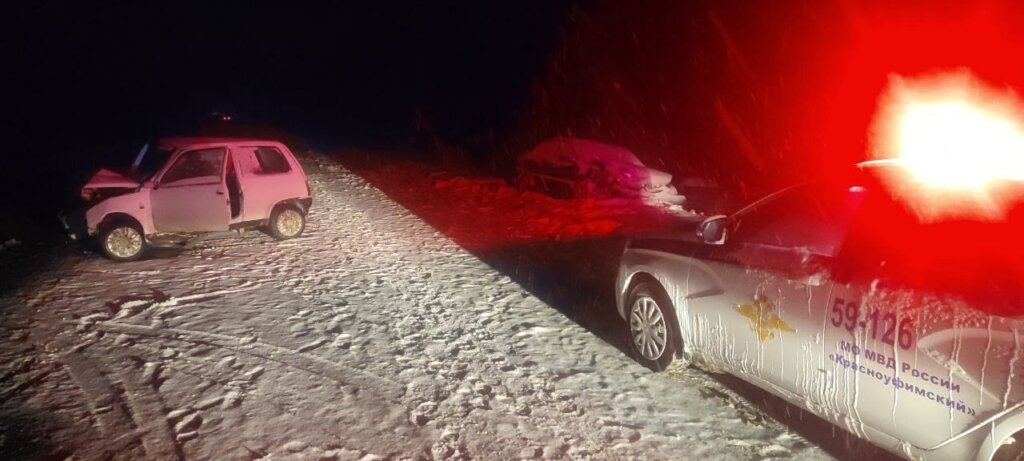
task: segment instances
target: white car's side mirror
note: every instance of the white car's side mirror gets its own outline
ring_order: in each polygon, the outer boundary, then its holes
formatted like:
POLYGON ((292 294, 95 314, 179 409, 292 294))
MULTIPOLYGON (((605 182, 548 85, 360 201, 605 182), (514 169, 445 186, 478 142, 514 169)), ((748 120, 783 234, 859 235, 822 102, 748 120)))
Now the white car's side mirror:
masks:
POLYGON ((728 218, 723 215, 717 215, 708 218, 701 222, 697 229, 697 236, 700 241, 706 244, 719 245, 725 244, 728 225, 728 218))

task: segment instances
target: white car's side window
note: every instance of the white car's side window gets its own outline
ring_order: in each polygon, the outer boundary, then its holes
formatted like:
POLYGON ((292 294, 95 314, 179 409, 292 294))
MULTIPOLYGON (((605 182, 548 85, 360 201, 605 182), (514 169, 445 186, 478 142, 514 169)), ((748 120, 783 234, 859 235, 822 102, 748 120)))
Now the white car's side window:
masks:
POLYGON ((246 176, 256 176, 291 172, 291 167, 288 161, 285 157, 277 148, 271 147, 243 147, 234 150, 238 158, 241 169, 246 176))
POLYGON ((226 149, 222 148, 212 148, 189 151, 179 156, 175 162, 166 172, 160 180, 162 186, 178 186, 204 184, 219 183, 221 179, 226 149))
POLYGON ((280 151, 273 147, 259 147, 254 150, 255 158, 258 163, 260 168, 257 174, 272 174, 289 172, 291 168, 288 162, 280 151))

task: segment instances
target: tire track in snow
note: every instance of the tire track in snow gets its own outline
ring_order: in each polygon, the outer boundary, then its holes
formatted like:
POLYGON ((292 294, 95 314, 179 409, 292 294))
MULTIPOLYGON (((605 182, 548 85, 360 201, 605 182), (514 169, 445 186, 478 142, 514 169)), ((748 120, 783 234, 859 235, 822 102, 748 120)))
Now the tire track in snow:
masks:
POLYGON ((75 383, 85 396, 90 408, 90 412, 99 424, 100 432, 110 443, 103 446, 104 454, 85 457, 108 458, 125 450, 140 437, 144 449, 150 459, 171 460, 182 459, 180 450, 169 431, 161 402, 154 389, 138 382, 132 374, 121 371, 118 375, 125 391, 123 395, 131 411, 126 410, 119 393, 112 382, 108 379, 99 363, 81 352, 70 350, 62 355, 61 362, 75 383), (139 426, 138 431, 128 429, 139 426))
POLYGON ((182 454, 169 425, 163 402, 156 390, 148 384, 140 381, 134 370, 128 370, 121 368, 117 373, 125 390, 125 398, 136 422, 143 434, 142 443, 147 454, 152 459, 167 460, 182 459, 182 454))
POLYGON ((354 368, 344 366, 290 349, 241 337, 185 329, 169 328, 158 329, 146 326, 116 322, 98 322, 94 327, 100 331, 158 338, 210 345, 254 356, 294 368, 332 380, 344 385, 355 385, 381 395, 397 403, 404 393, 404 388, 385 379, 354 368))
POLYGON ((0 400, 8 400, 14 395, 49 376, 57 367, 54 363, 47 363, 42 365, 38 368, 19 375, 13 373, 0 379, 0 383, 8 378, 21 377, 15 383, 3 389, 0 389, 0 400))
POLYGON ((60 360, 74 382, 84 394, 91 413, 96 419, 101 433, 110 438, 114 438, 121 431, 134 425, 127 412, 120 404, 116 391, 111 383, 101 371, 98 364, 80 352, 70 351, 64 353, 60 360))

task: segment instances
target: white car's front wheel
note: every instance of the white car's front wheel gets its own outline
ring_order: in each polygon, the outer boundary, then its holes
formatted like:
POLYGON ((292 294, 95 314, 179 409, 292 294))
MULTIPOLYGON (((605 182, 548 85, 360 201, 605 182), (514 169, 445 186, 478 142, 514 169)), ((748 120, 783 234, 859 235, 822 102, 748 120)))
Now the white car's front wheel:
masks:
POLYGON ((638 362, 655 371, 662 371, 671 363, 680 343, 679 327, 675 312, 667 296, 658 284, 647 281, 641 281, 634 286, 629 295, 626 326, 628 327, 630 349, 638 362))
POLYGON ((121 262, 137 260, 142 257, 146 247, 145 237, 140 227, 135 223, 124 221, 120 221, 105 225, 99 236, 99 243, 104 255, 113 260, 121 262))

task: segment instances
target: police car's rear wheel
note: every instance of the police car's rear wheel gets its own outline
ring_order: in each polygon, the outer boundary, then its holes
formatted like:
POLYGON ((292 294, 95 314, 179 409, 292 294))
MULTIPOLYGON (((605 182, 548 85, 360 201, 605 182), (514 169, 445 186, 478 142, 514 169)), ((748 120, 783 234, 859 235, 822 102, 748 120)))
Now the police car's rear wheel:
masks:
POLYGON ((1020 431, 1006 438, 996 451, 991 459, 993 461, 1019 461, 1024 460, 1024 431, 1020 431))
POLYGON ((662 371, 671 363, 679 344, 678 322, 673 307, 661 287, 649 281, 643 281, 636 284, 630 292, 628 299, 627 324, 631 351, 638 362, 655 371, 662 371))

